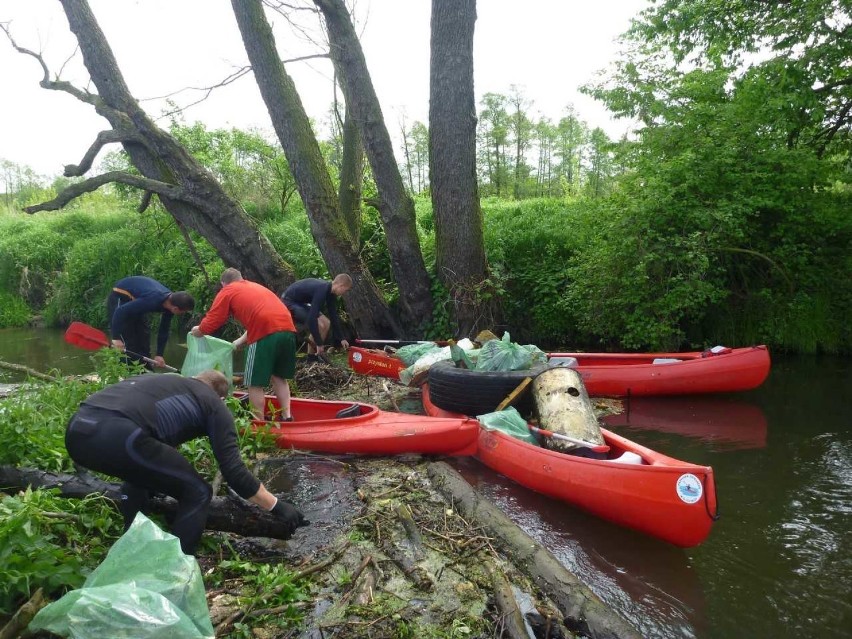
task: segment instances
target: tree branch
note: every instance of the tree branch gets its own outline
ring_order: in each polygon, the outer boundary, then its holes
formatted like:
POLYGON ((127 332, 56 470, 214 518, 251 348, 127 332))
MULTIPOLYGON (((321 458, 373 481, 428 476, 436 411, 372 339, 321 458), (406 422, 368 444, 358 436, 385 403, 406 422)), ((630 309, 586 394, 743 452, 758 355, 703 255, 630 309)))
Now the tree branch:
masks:
POLYGON ((73 177, 82 176, 90 169, 95 158, 103 146, 107 144, 119 142, 133 142, 142 143, 141 138, 133 133, 114 130, 101 131, 94 142, 87 151, 79 165, 70 164, 65 166, 64 171, 64 177, 73 177))
POLYGON ((162 196, 173 199, 185 199, 183 189, 174 185, 120 171, 112 171, 80 182, 72 185, 62 191, 53 200, 24 208, 25 212, 32 214, 41 211, 59 210, 74 199, 86 193, 94 191, 105 184, 116 182, 126 184, 154 192, 162 196))

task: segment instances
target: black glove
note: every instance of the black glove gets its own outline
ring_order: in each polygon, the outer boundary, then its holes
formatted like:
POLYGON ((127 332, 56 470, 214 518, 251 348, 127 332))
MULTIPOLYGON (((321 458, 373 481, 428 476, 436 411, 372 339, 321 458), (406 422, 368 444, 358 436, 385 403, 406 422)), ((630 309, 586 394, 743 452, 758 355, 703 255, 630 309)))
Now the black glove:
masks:
POLYGON ((284 523, 288 530, 290 537, 298 527, 310 525, 310 522, 304 518, 303 514, 293 505, 278 498, 277 502, 270 512, 271 514, 284 523))

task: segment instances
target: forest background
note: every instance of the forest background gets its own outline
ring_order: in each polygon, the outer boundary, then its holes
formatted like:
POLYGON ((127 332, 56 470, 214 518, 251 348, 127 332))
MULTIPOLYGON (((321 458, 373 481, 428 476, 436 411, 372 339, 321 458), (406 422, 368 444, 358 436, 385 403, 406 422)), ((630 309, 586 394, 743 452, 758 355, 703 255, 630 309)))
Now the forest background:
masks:
MULTIPOLYGON (((342 201, 347 191, 357 194, 349 235, 359 262, 366 265, 400 335, 441 338, 480 328, 510 331, 513 340, 548 347, 669 350, 764 343, 776 351, 849 353, 852 339, 847 319, 851 311, 850 114, 852 103, 852 18, 842 1, 798 0, 779 6, 708 2, 659 2, 638 16, 624 38, 624 55, 599 81, 583 88, 618 116, 637 120, 636 130, 616 141, 591 126, 570 105, 558 121, 532 114, 533 99, 518 87, 487 94, 476 105, 475 173, 482 239, 457 232, 457 250, 483 245, 487 266, 480 280, 465 282, 463 296, 443 266, 434 187, 436 127, 418 120, 403 127, 396 170, 414 211, 417 250, 428 274, 429 316, 412 323, 410 303, 403 301, 382 209, 388 198, 372 163, 363 161, 357 185, 346 180, 346 101, 330 105, 326 138, 317 140, 324 168, 342 201), (483 313, 460 318, 458 308, 464 304, 483 313)), ((21 210, 54 200, 64 189, 87 182, 82 176, 40 176, 28 167, 3 159, 0 213, 0 326, 23 326, 37 314, 52 326, 79 320, 104 327, 106 294, 114 281, 130 273, 145 273, 175 289, 189 289, 206 309, 224 264, 241 266, 201 233, 179 220, 155 197, 141 206, 138 185, 112 181, 71 200, 60 210, 27 215, 21 210)), ((318 229, 282 141, 258 131, 209 129, 201 122, 186 122, 179 111, 168 116, 168 133, 206 169, 286 262, 291 277, 326 277, 338 265, 323 249, 327 236, 318 229)), ((111 151, 102 157, 101 172, 134 173, 133 161, 125 151, 111 151)), ((279 278, 258 278, 275 289, 279 278)), ((325 11, 326 26, 336 24, 325 11)))

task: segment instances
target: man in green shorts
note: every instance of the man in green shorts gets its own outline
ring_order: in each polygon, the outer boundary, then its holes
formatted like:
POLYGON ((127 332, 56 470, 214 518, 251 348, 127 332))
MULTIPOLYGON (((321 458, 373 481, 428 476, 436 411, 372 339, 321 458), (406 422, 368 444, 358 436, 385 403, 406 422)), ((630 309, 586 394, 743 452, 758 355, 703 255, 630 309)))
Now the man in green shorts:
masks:
POLYGON ((245 280, 236 268, 227 268, 220 278, 222 288, 216 296, 208 312, 199 324, 191 329, 192 336, 199 337, 215 332, 232 316, 244 326, 247 331, 233 343, 236 348, 248 344, 245 369, 245 380, 252 409, 257 419, 265 419, 265 388, 270 382, 279 401, 283 421, 291 421, 289 379, 293 379, 295 373, 296 331, 290 312, 274 292, 259 284, 245 280))

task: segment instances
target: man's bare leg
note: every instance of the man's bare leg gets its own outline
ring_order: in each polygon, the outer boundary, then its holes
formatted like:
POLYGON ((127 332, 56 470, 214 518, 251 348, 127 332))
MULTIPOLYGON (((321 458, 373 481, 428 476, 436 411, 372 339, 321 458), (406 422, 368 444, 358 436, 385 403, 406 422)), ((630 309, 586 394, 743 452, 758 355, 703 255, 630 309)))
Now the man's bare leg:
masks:
POLYGON ((248 393, 249 401, 252 407, 252 411, 256 419, 263 420, 265 419, 265 395, 263 387, 249 386, 248 393))
POLYGON ((272 375, 271 378, 271 383, 276 396, 278 399, 281 412, 281 417, 284 421, 291 417, 290 401, 291 397, 289 384, 288 380, 272 375))

